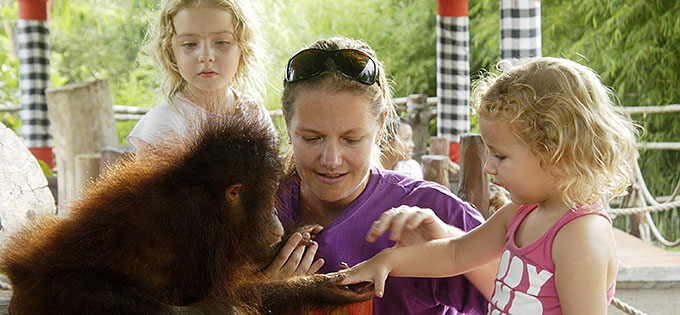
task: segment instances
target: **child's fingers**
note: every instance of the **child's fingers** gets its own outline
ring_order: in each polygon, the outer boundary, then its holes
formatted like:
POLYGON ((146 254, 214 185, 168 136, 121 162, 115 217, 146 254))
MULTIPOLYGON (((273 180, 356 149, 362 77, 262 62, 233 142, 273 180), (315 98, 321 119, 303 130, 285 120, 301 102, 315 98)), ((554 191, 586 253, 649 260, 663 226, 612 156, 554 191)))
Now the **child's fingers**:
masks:
POLYGON ((336 273, 342 278, 339 282, 340 285, 346 285, 364 282, 373 283, 375 295, 379 297, 383 296, 386 279, 389 273, 380 263, 373 260, 374 259, 369 259, 369 260, 361 262, 349 269, 346 263, 341 263, 341 270, 336 273))
POLYGON ((365 282, 374 283, 374 292, 375 296, 379 297, 383 297, 385 288, 385 282, 388 275, 380 273, 373 275, 363 275, 359 273, 356 269, 347 269, 347 272, 342 271, 338 272, 345 275, 343 279, 340 282, 341 285, 345 285, 358 283, 365 282))
POLYGON ((382 221, 380 220, 376 220, 378 221, 374 221, 372 225, 367 234, 366 239, 369 242, 373 242, 378 238, 387 230, 386 226, 388 226, 389 222, 382 221))
POLYGON ((372 282, 372 279, 363 277, 354 270, 353 269, 349 269, 341 271, 337 273, 343 277, 339 283, 341 285, 345 285, 354 284, 362 282, 372 282))
POLYGON ((381 214, 379 220, 373 222, 372 226, 369 230, 366 237, 366 241, 372 242, 381 236, 388 230, 392 229, 393 220, 395 216, 399 214, 399 211, 395 208, 386 211, 381 214))
POLYGON ((418 212, 413 215, 409 217, 405 224, 405 228, 409 230, 413 230, 419 227, 428 217, 429 216, 425 213, 421 212, 418 212))
POLYGON ((374 222, 366 237, 367 241, 372 242, 387 231, 390 230, 390 239, 394 241, 400 241, 405 232, 417 229, 422 224, 428 220, 434 215, 430 209, 422 209, 417 207, 403 206, 398 206, 400 207, 390 209, 382 214, 379 220, 374 222))
POLYGON ((407 231, 414 230, 424 223, 436 217, 431 209, 423 209, 411 206, 400 206, 386 211, 381 215, 380 219, 374 222, 366 237, 366 241, 373 242, 387 231, 390 230, 390 239, 394 241, 399 241, 406 230, 407 231))
POLYGON ((400 241, 406 223, 409 219, 409 214, 396 210, 391 216, 391 224, 389 228, 390 232, 390 237, 389 235, 390 240, 396 241, 400 241))
POLYGON ((380 298, 384 297, 385 287, 385 283, 387 276, 386 274, 381 274, 375 279, 374 284, 374 291, 376 296, 380 298))

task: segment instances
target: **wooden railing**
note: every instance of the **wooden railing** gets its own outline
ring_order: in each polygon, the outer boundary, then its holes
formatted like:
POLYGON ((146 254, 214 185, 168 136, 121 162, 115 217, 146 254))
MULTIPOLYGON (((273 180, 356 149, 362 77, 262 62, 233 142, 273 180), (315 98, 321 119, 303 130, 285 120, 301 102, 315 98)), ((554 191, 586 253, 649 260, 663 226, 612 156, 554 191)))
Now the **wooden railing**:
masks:
MULTIPOLYGON (((424 112, 436 118, 437 107, 437 97, 427 97, 423 95, 416 97, 412 96, 393 98, 399 111, 408 113, 410 107, 415 111, 424 112)), ((680 112, 680 104, 668 104, 670 105, 650 106, 627 106, 621 107, 623 111, 629 114, 642 114, 665 113, 680 112)), ((654 150, 680 150, 680 142, 637 142, 637 149, 654 150)), ((423 143, 419 143, 415 140, 427 139, 427 135, 417 135, 415 125, 414 128, 414 142, 417 144, 413 154, 418 157, 418 153, 424 154, 426 145, 423 143)), ((421 130, 427 130, 429 127, 429 121, 425 122, 418 122, 422 124, 424 128, 418 128, 421 130)), ((412 126, 415 123, 411 122, 412 126)))
MULTIPOLYGON (((412 126, 414 135, 413 136, 415 145, 414 152, 414 158, 420 161, 420 157, 427 154, 427 143, 429 139, 429 131, 430 121, 436 117, 438 100, 437 97, 428 97, 422 94, 416 94, 406 97, 398 97, 394 99, 398 112, 405 113, 412 126)), ((113 105, 114 117, 115 121, 121 121, 140 120, 149 110, 149 108, 125 105, 113 105)), ((625 112, 629 114, 641 114, 664 113, 680 112, 680 104, 669 104, 671 105, 649 106, 630 106, 622 107, 625 112)), ((649 150, 680 150, 680 142, 637 142, 638 149, 649 150)), ((20 108, 18 105, 3 102, 0 106, 0 112, 18 112, 20 108)), ((269 110, 269 114, 273 117, 279 117, 283 115, 281 109, 269 110)))

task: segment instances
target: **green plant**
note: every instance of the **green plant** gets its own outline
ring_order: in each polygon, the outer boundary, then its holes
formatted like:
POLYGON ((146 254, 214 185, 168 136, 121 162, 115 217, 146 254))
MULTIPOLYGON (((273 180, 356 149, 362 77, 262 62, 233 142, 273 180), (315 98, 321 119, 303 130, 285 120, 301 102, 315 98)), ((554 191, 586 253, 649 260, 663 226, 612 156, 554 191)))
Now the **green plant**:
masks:
POLYGON ((11 113, 7 112, 2 114, 2 116, 0 116, 0 122, 4 124, 7 127, 11 129, 17 133, 21 124, 21 120, 15 115, 11 113))

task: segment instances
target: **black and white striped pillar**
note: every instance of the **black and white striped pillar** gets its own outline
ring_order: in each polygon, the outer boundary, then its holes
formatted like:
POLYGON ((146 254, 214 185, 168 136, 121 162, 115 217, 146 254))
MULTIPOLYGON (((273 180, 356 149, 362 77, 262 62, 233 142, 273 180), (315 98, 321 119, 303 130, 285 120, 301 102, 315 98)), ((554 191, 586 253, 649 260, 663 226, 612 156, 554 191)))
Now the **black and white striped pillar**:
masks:
POLYGON ((438 99, 437 112, 437 136, 446 137, 450 144, 449 156, 454 162, 459 163, 460 155, 460 136, 470 131, 470 110, 469 106, 470 92, 470 60, 468 0, 437 0, 437 95, 438 99))
POLYGON ((19 87, 21 91, 20 98, 21 107, 20 116, 22 123, 19 131, 23 139, 24 143, 37 159, 45 161, 51 168, 54 168, 54 158, 49 130, 49 124, 45 94, 45 89, 49 87, 50 82, 49 69, 49 33, 47 17, 47 0, 19 0, 19 11, 17 23, 17 34, 19 65, 19 87))
POLYGON ((542 41, 541 40, 541 4, 540 0, 500 0, 500 15, 501 13, 500 28, 501 34, 500 47, 502 64, 511 65, 517 64, 523 59, 541 56, 542 41))

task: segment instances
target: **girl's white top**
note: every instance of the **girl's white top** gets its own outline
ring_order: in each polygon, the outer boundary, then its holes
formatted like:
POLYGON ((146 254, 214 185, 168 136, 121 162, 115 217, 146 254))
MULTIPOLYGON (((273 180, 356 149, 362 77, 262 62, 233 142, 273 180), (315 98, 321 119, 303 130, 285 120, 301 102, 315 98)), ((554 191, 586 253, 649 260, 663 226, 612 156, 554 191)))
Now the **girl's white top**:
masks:
MULTIPOLYGON (((139 121, 127 137, 127 141, 137 152, 141 152, 148 146, 170 137, 179 137, 187 133, 196 119, 209 114, 206 110, 193 104, 185 97, 180 92, 172 97, 172 102, 166 99, 150 110, 139 121)), ((241 95, 236 98, 237 105, 241 114, 251 116, 255 119, 262 119, 267 121, 274 137, 278 134, 266 108, 249 97, 241 95)))
POLYGON ((398 161, 393 170, 406 175, 419 180, 423 180, 423 174, 422 169, 419 163, 412 159, 407 160, 398 161))

